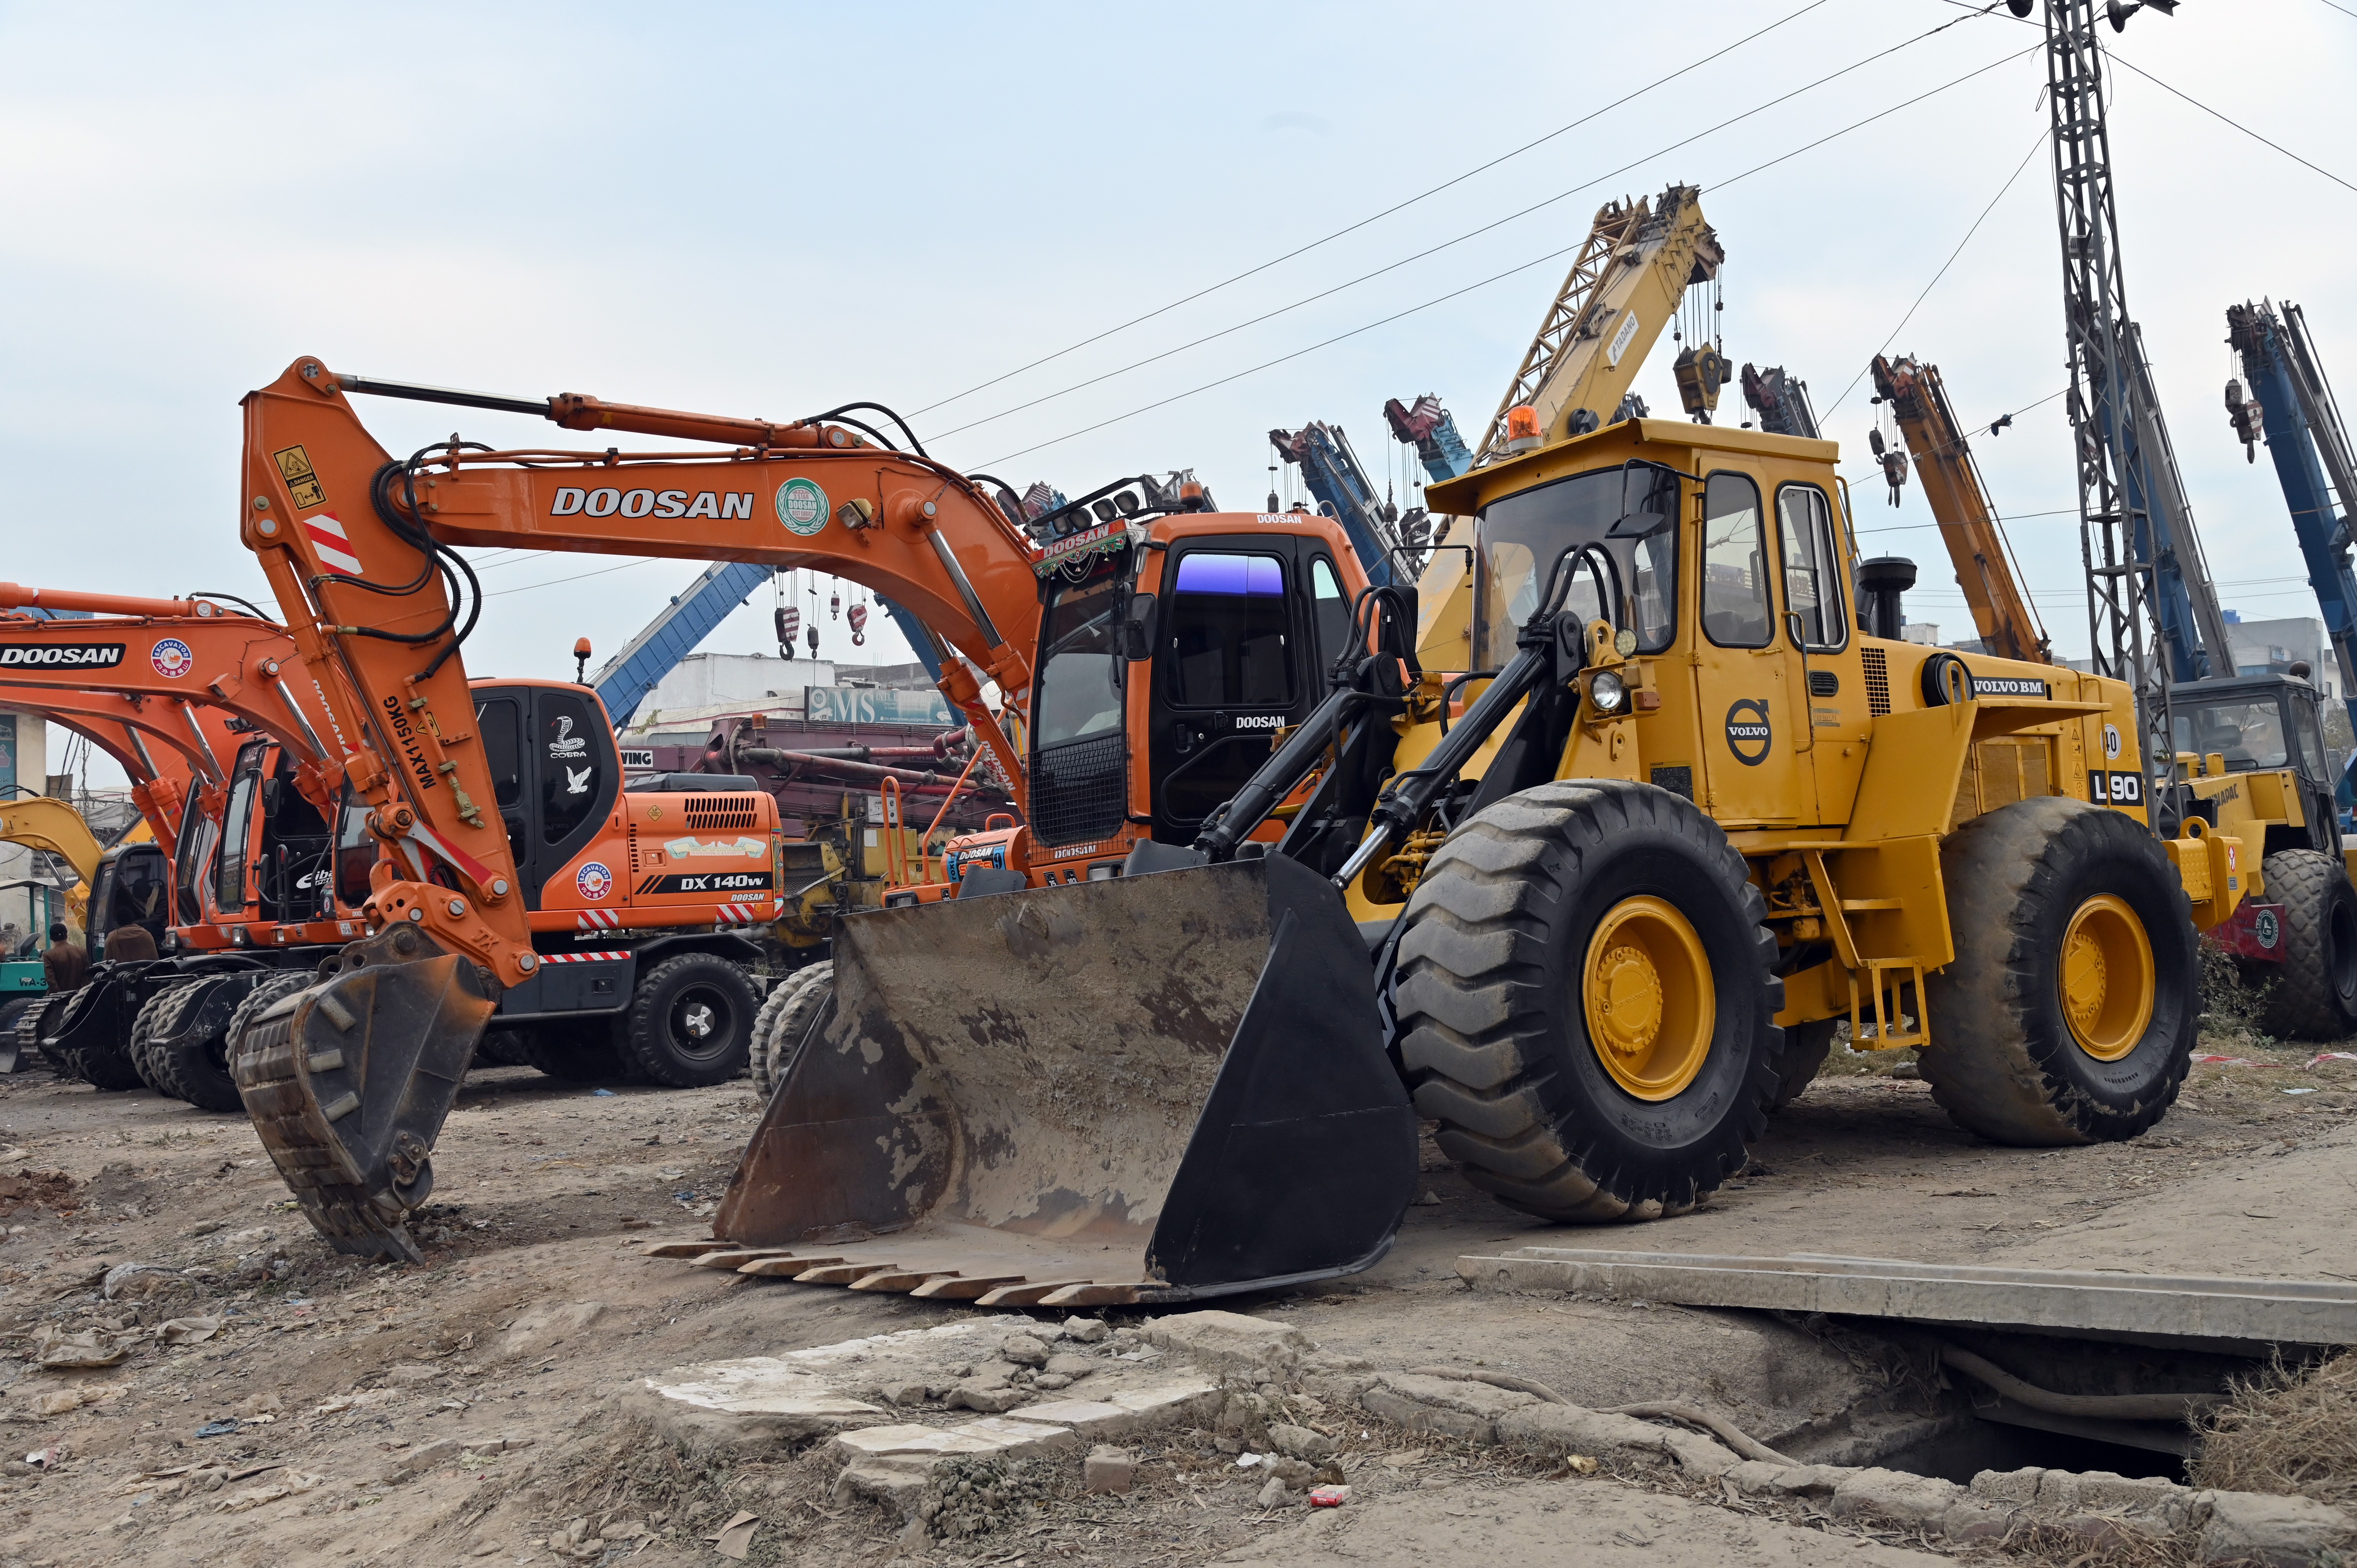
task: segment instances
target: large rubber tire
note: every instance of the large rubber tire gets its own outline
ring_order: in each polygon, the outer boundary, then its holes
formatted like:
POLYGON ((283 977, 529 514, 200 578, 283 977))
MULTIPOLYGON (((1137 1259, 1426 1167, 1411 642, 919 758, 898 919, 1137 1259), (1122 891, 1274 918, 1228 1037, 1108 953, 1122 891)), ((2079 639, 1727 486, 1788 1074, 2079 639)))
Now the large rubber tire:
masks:
POLYGON ((173 1088, 163 1074, 159 1059, 158 1041, 178 1032, 187 1005, 207 983, 201 980, 186 980, 164 984, 142 1005, 134 1020, 128 1050, 141 1080, 149 1088, 169 1098, 188 1099, 173 1088))
POLYGON ((1954 961, 1928 978, 1925 1022, 1930 1035, 1918 1064, 1936 1100, 1959 1124, 1995 1142, 2030 1147, 2130 1139, 2155 1124, 2176 1098, 2189 1066, 2200 1014, 2198 940, 2186 892, 2158 839, 2125 814, 2083 801, 2050 797, 2019 801, 1965 822, 1943 843, 1942 865, 1955 949, 1954 961), (2106 895, 2126 906, 2150 948, 2149 1018, 2116 1059, 2104 1060, 2080 1045, 2065 1015, 2062 991, 2065 939, 2075 915, 2106 895))
POLYGON ((587 1015, 576 1023, 543 1022, 515 1026, 502 1032, 511 1036, 522 1060, 540 1072, 559 1081, 586 1083, 644 1081, 635 1061, 619 1046, 618 1026, 610 1015, 587 1015))
POLYGON ((1542 785, 1493 804, 1460 826, 1433 858, 1408 903, 1396 992, 1403 1058, 1418 1115, 1440 1122, 1435 1140, 1475 1184, 1513 1207, 1550 1219, 1573 1222, 1641 1220, 1684 1212, 1744 1165, 1778 1087, 1783 983, 1771 972, 1778 945, 1763 923, 1765 904, 1723 831, 1686 800, 1658 788, 1617 780, 1581 780, 1542 785), (1641 1098, 1618 1082, 1591 1038, 1582 988, 1598 927, 1638 898, 1663 901, 1687 921, 1706 961, 1715 1020, 1691 1079, 1665 1098, 1641 1098))
POLYGON ((147 1086, 132 1049, 132 1043, 127 1031, 124 1036, 66 1049, 72 1076, 104 1092, 119 1092, 147 1086))
POLYGON ((834 1000, 831 960, 806 967, 775 989, 757 1016, 751 1045, 750 1071, 757 1091, 765 1097, 773 1093, 791 1065, 812 1027, 823 1016, 834 1000))
POLYGON ((623 1051, 652 1081, 673 1087, 702 1087, 724 1082, 744 1072, 749 1058, 753 1026, 761 1001, 750 978, 739 965, 710 954, 688 953, 662 961, 640 975, 619 1035, 623 1051))
POLYGON ((2340 859, 2317 851, 2291 850, 2266 856, 2262 864, 2266 899, 2283 905, 2284 961, 2255 970, 2271 980, 2259 1026, 2271 1036, 2321 1041, 2339 1040, 2357 1031, 2357 895, 2340 859))
POLYGON ((1782 1110, 1799 1098, 1822 1069, 1835 1042, 1840 1019, 1822 1019, 1784 1027, 1784 1050, 1779 1071, 1779 1083, 1770 1109, 1782 1110))

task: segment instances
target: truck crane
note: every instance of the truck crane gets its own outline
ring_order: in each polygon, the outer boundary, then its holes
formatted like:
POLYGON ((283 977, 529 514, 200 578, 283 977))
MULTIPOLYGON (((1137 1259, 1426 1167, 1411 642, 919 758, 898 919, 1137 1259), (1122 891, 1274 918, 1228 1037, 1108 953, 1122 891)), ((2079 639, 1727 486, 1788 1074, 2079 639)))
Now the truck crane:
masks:
POLYGON ((1741 371, 1740 383, 1747 405, 1755 412, 1761 430, 1809 439, 1820 439, 1820 433, 1805 382, 1788 374, 1781 366, 1760 370, 1747 362, 1741 371))
MULTIPOLYGON (((2264 437, 2290 510, 2295 532, 2338 667, 2343 701, 2357 725, 2357 578, 2350 568, 2350 498, 2357 493, 2357 459, 2298 306, 2287 302, 2279 314, 2271 303, 2233 305, 2227 310, 2229 345, 2239 357, 2242 377, 2227 383, 2225 403, 2236 435, 2254 461, 2256 443, 2264 437)), ((2356 802, 2349 768, 2337 770, 2335 798, 2344 818, 2356 802)))
POLYGON ((1458 477, 1472 466, 1473 455, 1461 437, 1453 417, 1435 393, 1419 395, 1411 405, 1395 399, 1385 402, 1383 413, 1395 441, 1413 447, 1432 480, 1437 482, 1458 477))
POLYGON ((1913 462, 1985 649, 2002 657, 2041 663, 2051 662, 2050 642, 2031 604, 2019 586, 2016 564, 1964 432, 1950 407, 1937 367, 1908 357, 1894 360, 1878 355, 1871 367, 1877 397, 1891 409, 1913 462))
MULTIPOLYGON (((2093 660, 2097 671, 2131 682, 2136 692, 2145 778, 2113 771, 2114 783, 2147 796, 2155 832, 2169 833, 2193 818, 2261 846, 2259 865, 2237 866, 2240 925, 2224 935, 2233 951, 2276 965, 2261 1023, 2272 1034, 2337 1039, 2357 1027, 2357 892, 2347 869, 2313 686, 2302 680, 2237 674, 2229 631, 2209 573, 2137 325, 2128 312, 2109 139, 2099 16, 2121 29, 2145 5, 2115 0, 2047 0, 2044 23, 2052 156, 2070 371, 2067 405, 2074 434, 2093 660)), ((2007 0, 2024 16, 2031 0, 2007 0)))

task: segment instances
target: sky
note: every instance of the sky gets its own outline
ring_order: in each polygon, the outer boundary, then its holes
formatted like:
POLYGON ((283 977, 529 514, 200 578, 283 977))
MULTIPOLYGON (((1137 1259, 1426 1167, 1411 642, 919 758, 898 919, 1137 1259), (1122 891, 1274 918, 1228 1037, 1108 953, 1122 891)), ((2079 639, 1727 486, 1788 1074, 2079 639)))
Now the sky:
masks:
MULTIPOLYGON (((1480 10, 1463 32, 1429 6, 1194 5, 1157 13, 1070 6, 0 6, 0 581, 148 594, 264 592, 235 532, 240 397, 306 354, 348 371, 530 397, 580 391, 615 401, 784 420, 860 399, 898 409, 939 459, 1077 494, 1122 475, 1191 467, 1224 508, 1259 510, 1270 488, 1270 428, 1340 423, 1380 485, 1421 478, 1383 427, 1383 401, 1437 392, 1477 439, 1601 201, 1694 183, 1725 247, 1723 336, 1727 354, 1803 377, 1855 488, 1861 547, 1923 564, 1910 618, 1971 633, 1917 486, 1890 509, 1868 454, 1867 360, 1885 349, 1937 362, 1962 420, 2027 411, 1976 451, 2057 651, 2083 657, 2088 635, 2066 419, 2060 285, 2037 28, 1953 0, 1692 0, 1676 6, 1577 4, 1480 10)), ((2324 361, 2357 396, 2357 3, 2331 0, 2189 0, 2104 40, 2159 82, 2115 68, 2111 130, 2127 279, 2221 597, 2245 618, 2315 613, 2270 465, 2247 466, 2222 412, 2224 306, 2258 295, 2304 303, 2324 361)), ((695 563, 504 553, 484 563, 485 615, 465 654, 471 673, 570 675, 576 637, 614 651, 700 570, 695 563)), ((570 440, 542 421, 366 400, 362 416, 393 452, 460 433, 501 446, 570 440)), ((766 590, 703 646, 774 655, 766 590)), ((856 650, 843 622, 820 619, 823 659, 908 656, 880 615, 856 650)), ((1677 411, 1665 338, 1637 385, 1657 414, 1677 411)))

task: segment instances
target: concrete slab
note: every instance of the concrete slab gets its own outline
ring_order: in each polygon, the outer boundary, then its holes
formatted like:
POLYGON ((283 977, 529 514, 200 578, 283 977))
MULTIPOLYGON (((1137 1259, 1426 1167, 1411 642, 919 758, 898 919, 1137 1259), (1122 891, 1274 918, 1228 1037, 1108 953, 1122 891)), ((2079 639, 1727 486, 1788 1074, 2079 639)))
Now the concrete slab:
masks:
POLYGON ((1457 1259, 1457 1272, 1476 1289, 1555 1290, 1700 1305, 1851 1315, 2207 1348, 2357 1344, 2357 1283, 2330 1280, 2249 1279, 1930 1264, 1900 1261, 1817 1256, 1755 1257, 1654 1253, 1533 1246, 1496 1254, 1469 1254, 1457 1259))
POLYGON ((1101 1398, 1063 1400, 1020 1407, 1009 1412, 1012 1419, 1055 1423, 1071 1428, 1095 1443, 1184 1422, 1207 1423, 1215 1418, 1225 1396, 1218 1382, 1210 1377, 1190 1376, 1145 1387, 1109 1391, 1101 1398))

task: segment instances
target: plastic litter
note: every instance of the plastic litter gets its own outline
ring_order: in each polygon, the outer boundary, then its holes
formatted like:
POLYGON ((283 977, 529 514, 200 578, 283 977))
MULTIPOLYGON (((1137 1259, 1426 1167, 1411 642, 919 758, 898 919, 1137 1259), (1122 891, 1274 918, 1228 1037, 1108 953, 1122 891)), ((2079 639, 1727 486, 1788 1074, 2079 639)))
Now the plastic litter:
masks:
POLYGON ((209 1422, 198 1428, 193 1435, 200 1439, 237 1434, 242 1428, 242 1422, 233 1418, 209 1422))
POLYGON ((1235 1461, 1235 1468, 1250 1468, 1265 1463, 1269 1456, 1251 1452, 1246 1452, 1238 1455, 1235 1461))
POLYGON ((616 1091, 603 1088, 592 1090, 592 1097, 603 1097, 609 1098, 616 1097, 616 1091))

